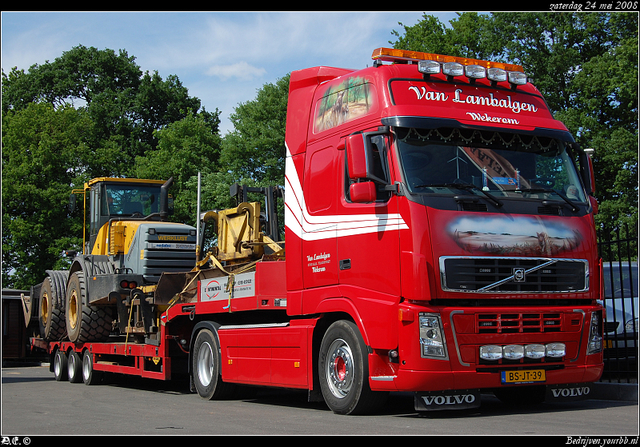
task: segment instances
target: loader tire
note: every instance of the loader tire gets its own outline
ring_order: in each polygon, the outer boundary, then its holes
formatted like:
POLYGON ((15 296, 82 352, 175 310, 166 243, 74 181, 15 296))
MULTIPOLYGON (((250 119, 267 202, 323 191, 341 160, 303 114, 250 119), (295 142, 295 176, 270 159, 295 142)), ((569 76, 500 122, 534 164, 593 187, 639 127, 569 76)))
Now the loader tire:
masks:
POLYGON ((70 341, 77 343, 104 341, 109 337, 112 326, 112 322, 111 309, 105 307, 95 306, 86 303, 86 292, 83 273, 80 271, 70 275, 67 288, 67 295, 65 316, 67 333, 70 341))
POLYGON ((43 339, 49 341, 63 339, 66 334, 65 313, 65 300, 66 284, 68 276, 68 271, 48 271, 48 277, 44 280, 40 289, 40 301, 39 320, 40 334, 43 339))

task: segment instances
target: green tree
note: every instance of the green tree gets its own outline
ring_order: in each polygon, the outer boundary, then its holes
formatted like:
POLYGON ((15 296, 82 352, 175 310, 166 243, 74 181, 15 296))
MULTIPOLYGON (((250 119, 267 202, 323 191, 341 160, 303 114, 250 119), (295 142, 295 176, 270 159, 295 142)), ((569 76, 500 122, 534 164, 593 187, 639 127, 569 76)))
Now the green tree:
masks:
POLYGON ((600 211, 596 218, 597 225, 618 228, 628 224, 636 233, 638 217, 638 184, 637 179, 638 147, 638 16, 634 13, 497 13, 482 15, 475 13, 463 13, 451 21, 448 29, 436 18, 425 14, 422 20, 412 26, 404 26, 404 32, 393 31, 397 39, 392 44, 397 48, 494 60, 521 64, 544 96, 554 116, 564 122, 582 146, 595 148, 594 161, 597 185, 596 196, 600 204, 600 211))
POLYGON ((124 49, 117 54, 111 49, 99 50, 92 47, 76 46, 53 61, 41 65, 35 64, 27 71, 14 69, 6 76, 3 70, 2 101, 3 112, 10 110, 19 110, 32 102, 47 102, 57 107, 68 104, 84 108, 93 122, 92 133, 86 136, 88 144, 98 155, 87 167, 94 175, 131 175, 135 158, 158 146, 153 132, 185 117, 189 111, 196 113, 200 110, 200 99, 188 96, 188 91, 176 76, 170 75, 164 80, 156 73, 143 72, 124 49))
POLYGON ((65 262, 61 254, 63 250, 82 245, 81 222, 77 219, 70 219, 68 209, 71 188, 81 184, 84 173, 78 169, 87 150, 83 135, 91 130, 92 124, 84 111, 67 106, 62 106, 56 110, 48 103, 37 104, 33 103, 18 111, 10 111, 3 115, 2 140, 2 271, 3 287, 27 288, 42 281, 45 269, 65 267, 65 262))
POLYGON ((284 185, 285 133, 289 80, 289 74, 273 83, 267 83, 258 92, 255 100, 239 104, 230 118, 235 129, 224 137, 220 162, 224 169, 229 171, 238 179, 252 179, 263 186, 270 185, 284 185))
POLYGON ((196 189, 191 181, 200 171, 204 176, 213 173, 219 166, 221 139, 217 131, 217 122, 213 126, 203 116, 190 113, 185 118, 157 131, 158 148, 144 156, 140 156, 136 158, 135 176, 139 178, 152 178, 163 179, 174 178, 174 185, 170 192, 176 197, 173 220, 180 222, 195 224, 196 210, 196 189))
MULTIPOLYGON (((179 187, 196 171, 190 164, 200 166, 218 157, 220 144, 218 135, 219 113, 200 110, 200 100, 190 96, 178 78, 172 75, 163 80, 157 72, 143 73, 126 51, 100 50, 78 46, 64 53, 52 62, 32 66, 28 71, 13 68, 8 74, 2 73, 3 260, 3 285, 10 287, 28 287, 41 281, 45 270, 66 264, 61 250, 81 246, 81 212, 70 215, 67 207, 71 190, 91 178, 105 176, 135 176, 137 169, 136 160, 140 161, 140 171, 153 171, 152 166, 161 164, 164 159, 174 162, 179 158, 182 164, 174 167, 181 172, 179 187), (165 142, 160 144, 163 129, 165 142), (152 155, 159 148, 159 155, 152 155)), ((165 171, 158 172, 159 178, 168 178, 165 171)))

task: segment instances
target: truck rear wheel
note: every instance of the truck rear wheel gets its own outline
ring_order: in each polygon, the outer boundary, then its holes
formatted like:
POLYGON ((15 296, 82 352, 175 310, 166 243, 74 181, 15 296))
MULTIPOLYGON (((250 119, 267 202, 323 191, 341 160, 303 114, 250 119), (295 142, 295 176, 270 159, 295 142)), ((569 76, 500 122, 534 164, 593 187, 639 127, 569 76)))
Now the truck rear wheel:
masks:
POLYGON ((86 304, 86 295, 83 272, 76 272, 70 275, 67 288, 67 295, 65 316, 67 333, 70 341, 77 343, 93 342, 106 340, 110 335, 112 324, 112 318, 110 313, 110 309, 86 304))
POLYGON ((368 368, 367 349, 363 339, 356 325, 350 321, 337 321, 330 326, 323 338, 320 348, 318 365, 319 381, 322 394, 326 403, 333 412, 339 414, 358 414, 371 412, 377 410, 386 399, 387 393, 372 392, 368 383, 368 368))
POLYGON ((65 319, 65 295, 66 283, 68 276, 68 272, 64 271, 48 271, 49 275, 42 283, 40 295, 40 306, 39 319, 40 333, 43 339, 48 340, 61 340, 64 336, 66 332, 65 319))
POLYGON ((194 345, 191 359, 192 363, 192 374, 193 382, 198 393, 202 398, 210 400, 228 398, 232 393, 235 388, 233 384, 228 384, 223 382, 221 376, 221 363, 219 345, 217 338, 210 329, 202 329, 197 335, 194 345))

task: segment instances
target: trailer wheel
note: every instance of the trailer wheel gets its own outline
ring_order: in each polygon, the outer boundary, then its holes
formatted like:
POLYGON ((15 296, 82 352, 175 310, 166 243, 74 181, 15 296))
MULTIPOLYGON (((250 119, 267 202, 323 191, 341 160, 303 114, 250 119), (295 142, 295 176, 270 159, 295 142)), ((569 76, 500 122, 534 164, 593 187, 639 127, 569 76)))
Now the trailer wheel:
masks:
POLYGON ((318 366, 319 379, 321 391, 326 403, 333 412, 339 414, 359 414, 373 412, 384 402, 388 393, 372 392, 368 383, 368 368, 367 349, 363 339, 356 325, 350 321, 337 321, 330 326, 324 336, 320 348, 318 366))
POLYGON ((93 368, 93 356, 89 350, 85 350, 82 357, 82 381, 87 385, 93 385, 102 381, 103 373, 99 371, 95 371, 93 368))
POLYGON ((66 311, 65 313, 66 327, 69 339, 73 342, 78 343, 82 343, 96 341, 104 341, 109 337, 112 325, 112 318, 110 313, 110 309, 86 304, 86 295, 83 272, 74 272, 69 278, 67 289, 66 311))
POLYGON ((53 370, 56 381, 66 381, 68 377, 68 366, 67 357, 64 351, 57 349, 54 355, 53 364, 53 370))
POLYGON ((39 318, 40 333, 43 339, 48 340, 58 340, 62 339, 66 332, 65 319, 65 289, 68 273, 60 271, 48 271, 49 275, 42 283, 40 295, 40 307, 39 318))
POLYGON ((71 351, 67 358, 68 368, 68 378, 69 382, 74 383, 80 383, 82 380, 82 360, 78 353, 74 351, 71 351))
POLYGON ((195 387, 200 397, 210 400, 228 398, 232 393, 235 388, 233 384, 228 384, 223 382, 221 376, 221 364, 219 344, 216 336, 209 329, 202 329, 198 334, 195 341, 191 358, 192 364, 192 376, 195 387))

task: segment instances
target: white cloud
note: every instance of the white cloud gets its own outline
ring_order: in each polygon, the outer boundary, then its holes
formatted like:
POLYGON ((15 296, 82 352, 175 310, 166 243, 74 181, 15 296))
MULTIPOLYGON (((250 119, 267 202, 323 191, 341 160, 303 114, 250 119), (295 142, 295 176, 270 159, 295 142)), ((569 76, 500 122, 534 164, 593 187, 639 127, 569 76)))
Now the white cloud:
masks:
POLYGON ((266 74, 266 70, 263 68, 258 68, 251 65, 244 61, 242 61, 237 63, 228 65, 215 65, 210 67, 206 72, 207 75, 217 77, 223 80, 227 80, 231 78, 235 78, 241 80, 252 80, 261 77, 266 74))

